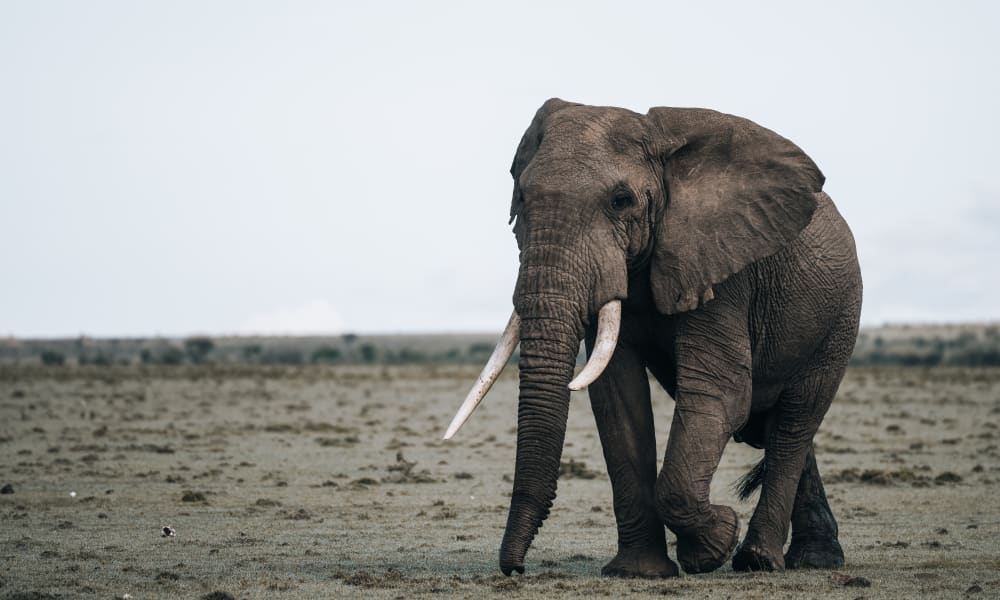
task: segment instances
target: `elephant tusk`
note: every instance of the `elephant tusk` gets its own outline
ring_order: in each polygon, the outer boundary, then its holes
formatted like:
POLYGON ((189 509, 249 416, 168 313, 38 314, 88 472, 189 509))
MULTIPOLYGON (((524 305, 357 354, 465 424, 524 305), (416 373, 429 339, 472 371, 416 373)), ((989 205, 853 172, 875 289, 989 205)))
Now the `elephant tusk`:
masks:
POLYGON ((450 440, 468 419, 481 402, 508 362, 519 342, 520 328, 520 319, 516 311, 514 311, 495 349, 477 380, 453 419, 446 432, 443 439, 450 440))
POLYGON ((599 377, 608 365, 614 353, 616 346, 621 323, 621 300, 614 300, 605 304, 600 310, 598 317, 598 329, 594 349, 585 367, 569 384, 569 389, 575 391, 581 390, 589 385, 599 377))

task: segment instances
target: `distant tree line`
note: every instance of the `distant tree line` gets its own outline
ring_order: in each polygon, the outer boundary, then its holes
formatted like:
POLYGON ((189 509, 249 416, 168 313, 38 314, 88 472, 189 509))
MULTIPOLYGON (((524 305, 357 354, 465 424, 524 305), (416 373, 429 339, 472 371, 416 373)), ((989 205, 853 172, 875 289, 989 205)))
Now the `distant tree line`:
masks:
POLYGON ((222 348, 212 338, 205 336, 190 337, 178 342, 156 340, 130 353, 119 340, 77 340, 72 349, 51 347, 41 349, 37 356, 42 364, 48 366, 82 365, 97 366, 126 365, 133 364, 166 366, 216 364, 305 365, 383 364, 387 365, 484 363, 493 351, 493 344, 480 342, 433 351, 422 349, 418 343, 400 346, 367 341, 360 343, 357 334, 345 334, 338 339, 336 344, 325 343, 315 347, 298 347, 284 338, 256 341, 235 348, 231 343, 222 348))
POLYGON ((897 335, 890 339, 878 334, 861 333, 851 360, 851 365, 876 366, 948 366, 993 367, 1000 366, 1000 326, 987 326, 977 332, 965 331, 951 337, 917 335, 907 336, 897 335))
POLYGON ((278 349, 268 349, 259 344, 245 346, 241 354, 244 362, 254 364, 277 364, 294 365, 317 364, 333 365, 342 364, 384 364, 388 365, 411 364, 438 364, 480 362, 485 361, 493 351, 493 345, 476 343, 464 348, 455 347, 439 352, 431 352, 412 347, 405 346, 401 348, 384 347, 374 343, 364 343, 351 348, 344 348, 325 345, 310 351, 286 348, 278 349))

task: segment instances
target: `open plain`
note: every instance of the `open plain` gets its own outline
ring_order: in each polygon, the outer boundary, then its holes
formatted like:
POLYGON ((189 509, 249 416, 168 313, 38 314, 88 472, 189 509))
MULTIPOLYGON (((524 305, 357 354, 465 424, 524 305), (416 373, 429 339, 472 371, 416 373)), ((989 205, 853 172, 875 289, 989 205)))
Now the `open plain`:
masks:
MULTIPOLYGON (((747 574, 729 570, 659 581, 601 579, 600 568, 615 552, 616 535, 609 485, 586 393, 574 393, 556 504, 527 556, 527 575, 510 578, 498 574, 497 552, 505 523, 515 453, 517 376, 510 367, 467 426, 449 443, 439 439, 479 370, 462 366, 208 367, 4 367, 0 378, 0 598, 326 598, 662 596, 684 598, 1000 598, 1000 369, 852 367, 816 439, 817 454, 848 562, 842 570, 747 574)), ((715 478, 712 500, 735 506, 745 525, 755 502, 739 504, 730 486, 760 455, 760 451, 731 442, 715 478)), ((673 403, 653 384, 661 457, 673 403)))

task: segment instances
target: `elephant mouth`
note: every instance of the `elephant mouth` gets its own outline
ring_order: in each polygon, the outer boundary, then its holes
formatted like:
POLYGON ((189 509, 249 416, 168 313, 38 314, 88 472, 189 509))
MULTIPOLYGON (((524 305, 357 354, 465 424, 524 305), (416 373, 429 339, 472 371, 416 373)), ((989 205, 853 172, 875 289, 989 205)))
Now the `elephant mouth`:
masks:
MULTIPOLYGON (((501 373, 516 349, 520 336, 520 317, 514 310, 497 345, 482 371, 447 429, 443 439, 449 441, 468 420, 479 405, 501 373)), ((603 305, 598 314, 598 328, 593 351, 586 365, 568 386, 571 391, 578 391, 584 389, 596 380, 603 372, 609 363, 617 345, 621 322, 621 300, 612 300, 603 305)))

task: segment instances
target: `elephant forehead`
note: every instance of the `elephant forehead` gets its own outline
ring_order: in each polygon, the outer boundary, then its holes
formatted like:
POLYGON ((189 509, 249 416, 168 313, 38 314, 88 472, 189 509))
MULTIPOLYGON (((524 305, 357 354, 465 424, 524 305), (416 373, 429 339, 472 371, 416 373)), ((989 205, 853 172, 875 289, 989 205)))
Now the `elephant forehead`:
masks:
POLYGON ((645 125, 640 115, 619 109, 607 109, 592 107, 575 107, 557 113, 545 130, 540 144, 531 162, 523 172, 520 183, 526 194, 578 192, 615 186, 633 177, 647 166, 643 149, 645 125))
POLYGON ((610 153, 630 151, 645 138, 647 126, 643 116, 628 110, 610 107, 574 106, 562 110, 554 114, 547 122, 539 151, 561 152, 565 154, 582 151, 593 153, 606 152, 610 153))
POLYGON ((523 172, 520 181, 520 187, 527 198, 548 198, 592 196, 596 193, 602 193, 633 179, 638 170, 637 166, 610 155, 587 155, 578 157, 546 156, 537 157, 523 172))

